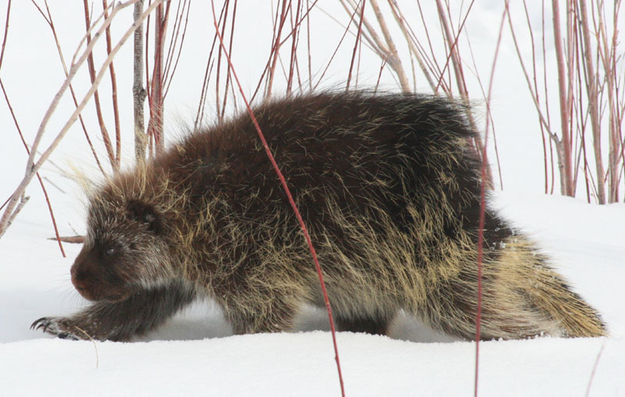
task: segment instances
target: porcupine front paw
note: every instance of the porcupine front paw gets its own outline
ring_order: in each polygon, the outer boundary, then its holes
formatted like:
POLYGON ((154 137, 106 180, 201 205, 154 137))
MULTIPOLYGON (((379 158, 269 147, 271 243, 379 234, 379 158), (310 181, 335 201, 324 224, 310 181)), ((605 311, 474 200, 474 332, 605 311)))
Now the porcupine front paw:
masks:
POLYGON ((65 339, 76 340, 85 339, 78 336, 80 331, 77 327, 73 325, 71 320, 61 317, 44 317, 33 322, 30 328, 34 330, 41 330, 46 333, 57 336, 58 338, 65 339))

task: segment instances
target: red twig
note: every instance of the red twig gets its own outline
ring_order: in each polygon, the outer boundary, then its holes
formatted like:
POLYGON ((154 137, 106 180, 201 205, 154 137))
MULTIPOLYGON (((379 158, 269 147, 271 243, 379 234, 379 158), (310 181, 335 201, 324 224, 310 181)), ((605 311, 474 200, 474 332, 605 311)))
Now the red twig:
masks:
POLYGON ((596 357, 592 370, 587 386, 585 396, 588 397, 590 394, 591 388, 598 366, 600 360, 602 356, 603 350, 604 352, 605 343, 602 343, 601 347, 596 357))
MULTIPOLYGON (((549 91, 547 82, 548 81, 547 71, 546 38, 545 31, 546 33, 545 24, 545 0, 542 0, 541 13, 541 46, 543 63, 542 61, 543 77, 543 85, 545 101, 545 117, 550 127, 551 121, 549 101, 547 100, 549 91)), ((550 194, 554 193, 556 181, 555 175, 554 156, 554 139, 548 139, 549 145, 550 164, 551 170, 551 185, 550 194)), ((551 128, 548 126, 547 132, 551 135, 551 128)), ((525 6, 525 0, 524 1, 525 6)))
POLYGON ((286 34, 283 39, 280 43, 280 47, 281 46, 287 42, 290 38, 290 37, 296 33, 296 29, 298 29, 303 21, 303 20, 308 18, 311 11, 316 5, 319 0, 315 0, 312 4, 308 6, 306 12, 298 19, 296 21, 291 31, 286 34))
MULTIPOLYGON (((84 38, 74 56, 69 74, 55 95, 50 105, 46 111, 34 137, 27 162, 24 176, 12 195, 0 218, 0 235, 4 234, 16 214, 23 206, 24 191, 32 180, 36 173, 59 145, 95 91, 114 56, 136 27, 135 23, 123 34, 118 43, 104 62, 97 75, 95 81, 88 90, 81 102, 68 118, 52 141, 42 152, 37 160, 37 154, 48 124, 53 114, 58 107, 61 98, 66 91, 77 72, 95 46, 96 40, 104 34, 104 30, 111 22, 115 15, 123 9, 137 2, 137 0, 130 0, 123 2, 118 2, 111 10, 109 18, 103 20, 101 25, 94 34, 96 39, 91 41, 84 50, 80 51, 84 38)), ((145 13, 140 16, 142 21, 162 0, 154 0, 145 13)))
MULTIPOLYGON (((294 75, 297 71, 298 77, 300 72, 296 66, 297 62, 297 51, 299 40, 299 25, 294 25, 293 20, 291 20, 292 30, 292 42, 290 58, 289 65, 289 71, 287 81, 287 87, 286 89, 287 95, 291 93, 294 75)), ((295 18, 295 22, 299 21, 300 17, 301 7, 302 7, 301 0, 298 1, 295 18)), ((291 13, 292 16, 292 10, 291 13)))
MULTIPOLYGON (((590 191, 589 180, 590 178, 588 170, 589 166, 588 164, 588 160, 586 148, 586 143, 585 136, 583 135, 582 137, 582 142, 581 146, 583 155, 584 166, 585 186, 587 198, 587 203, 590 204, 591 202, 590 191)), ((585 133, 582 131, 582 135, 583 134, 585 133)))
POLYGON ((356 53, 359 47, 361 40, 362 30, 362 26, 364 18, 364 12, 366 0, 362 0, 361 3, 362 3, 360 13, 360 19, 358 25, 358 29, 355 42, 351 60, 350 65, 346 87, 346 91, 349 90, 352 74, 356 53))
MULTIPOLYGON (((256 97, 260 90, 262 83, 265 79, 266 74, 269 73, 270 67, 272 60, 272 56, 273 52, 270 52, 270 55, 267 61, 264 69, 259 79, 256 87, 251 97, 250 102, 252 103, 256 97)), ((299 21, 296 22, 294 29, 299 26, 304 19, 308 20, 310 11, 316 6, 318 0, 315 0, 308 8, 306 12, 302 16, 299 21)), ((294 30, 293 30, 287 34, 282 42, 278 43, 281 46, 294 34, 294 30)), ((312 88, 312 80, 310 68, 311 68, 310 61, 310 54, 309 57, 309 75, 310 79, 309 83, 311 86, 311 92, 316 86, 312 88)), ((310 34, 308 37, 308 45, 310 45, 310 34)), ((309 55, 310 53, 310 46, 309 48, 309 55)))
MULTIPOLYGON (((53 210, 43 181, 38 172, 37 171, 36 175, 43 192, 48 208, 58 244, 62 255, 64 258, 66 255, 59 234, 57 225, 53 210)), ((16 128, 24 146, 28 154, 30 154, 28 146, 25 140, 11 104, 1 79, 0 80, 0 86, 4 97, 16 128)), ((4 33, 1 50, 0 51, 0 68, 1 68, 7 41, 11 7, 11 0, 8 1, 4 33)), ((2 206, 2 208, 8 203, 10 199, 8 199, 2 206)))
MULTIPOLYGON (((312 67, 311 44, 311 37, 310 22, 310 18, 307 11, 305 15, 306 20, 307 50, 307 60, 308 82, 308 87, 311 92, 312 90, 312 67)), ((307 6, 309 6, 309 0, 307 0, 307 6)), ((625 158, 624 163, 625 165, 625 158)))
MULTIPOLYGON (((56 221, 46 188, 40 175, 37 171, 36 176, 40 185, 42 189, 51 219, 53 226, 57 242, 62 255, 65 259, 66 256, 62 242, 59 233, 56 221)), ((30 150, 25 140, 22 132, 3 84, 0 78, 0 87, 3 93, 4 97, 17 130, 21 140, 28 154, 30 155, 30 150)), ((6 36, 6 30, 5 32, 5 38, 6 36)))
POLYGON ((12 1, 10 0, 9 0, 7 6, 7 11, 6 16, 4 33, 1 50, 0 51, 0 70, 1 68, 3 59, 6 46, 8 33, 10 16, 11 10, 11 5, 12 1))
MULTIPOLYGON (((485 219, 485 193, 486 187, 489 182, 487 178, 487 163, 488 159, 487 154, 489 124, 490 118, 487 118, 482 153, 480 192, 480 207, 478 237, 478 250, 477 265, 478 269, 477 284, 477 302, 476 325, 476 341, 475 364, 474 391, 475 397, 478 397, 479 375, 479 344, 481 335, 482 292, 483 254, 483 238, 485 219)), ((490 74, 488 91, 486 101, 487 113, 490 114, 490 105, 496 67, 505 19, 507 14, 508 6, 508 0, 506 0, 505 7, 500 21, 499 32, 490 74)))
POLYGON ((382 60, 378 73, 377 80, 376 78, 376 83, 374 87, 374 93, 377 93, 381 80, 382 74, 386 66, 386 61, 384 60, 382 60))
POLYGON ((185 0, 182 2, 178 3, 177 11, 173 29, 174 33, 169 46, 164 74, 165 87, 163 95, 164 99, 166 97, 168 92, 179 62, 185 38, 188 25, 188 21, 190 10, 190 4, 189 0, 185 0), (184 24, 182 21, 184 16, 184 24))
MULTIPOLYGON (((238 5, 238 1, 236 0, 234 2, 231 20, 231 27, 230 32, 229 43, 228 54, 232 54, 233 50, 234 38, 235 27, 236 17, 238 5)), ((226 76, 226 80, 224 90, 224 95, 221 108, 220 120, 223 120, 227 104, 228 96, 228 90, 231 84, 231 74, 229 71, 226 76)))
POLYGON ((605 190, 605 185, 602 176, 604 171, 601 148, 601 132, 599 108, 599 89, 598 89, 592 56, 591 36, 585 0, 580 0, 579 3, 581 14, 580 19, 582 27, 581 34, 583 41, 582 53, 584 57, 586 72, 585 79, 587 83, 586 87, 593 137, 593 147, 598 178, 597 179, 598 184, 597 189, 599 194, 598 199, 600 204, 606 203, 605 190))
POLYGON ((434 48, 424 13, 420 2, 417 2, 421 23, 425 27, 424 31, 429 51, 429 55, 426 55, 426 50, 417 38, 416 34, 411 30, 411 36, 420 49, 424 59, 431 73, 439 76, 437 84, 430 83, 432 89, 434 94, 438 94, 438 87, 440 85, 445 93, 451 92, 451 88, 443 77, 444 72, 440 67, 437 61, 437 58, 435 54, 434 48))
POLYGON ((479 373, 479 353, 481 330, 482 293, 483 243, 483 235, 485 219, 485 195, 486 175, 486 171, 485 162, 487 158, 486 145, 484 145, 483 154, 483 162, 481 167, 480 200, 480 211, 478 237, 478 255, 477 260, 478 272, 477 281, 478 287, 476 323, 476 336, 475 365, 474 390, 474 395, 478 397, 479 373))
POLYGON ((349 23, 347 25, 334 51, 319 78, 313 89, 316 89, 323 80, 334 59, 344 40, 346 36, 349 31, 349 27, 353 21, 356 14, 357 10, 354 10, 351 14, 349 23))
MULTIPOLYGON (((482 93, 486 106, 486 114, 485 135, 488 135, 492 130, 493 144, 498 172, 500 187, 503 191, 504 188, 503 179, 501 171, 501 164, 493 116, 490 105, 491 101, 491 95, 493 83, 495 68, 499 54, 499 50, 503 32, 503 26, 505 21, 508 8, 504 7, 498 33, 496 47, 494 53, 494 58, 489 78, 488 93, 485 91, 483 83, 479 73, 475 73, 475 77, 482 93)), ((473 52, 473 48, 469 39, 468 43, 467 43, 474 70, 477 72, 478 68, 475 62, 475 56, 473 52)))
MULTIPOLYGON (((199 127, 204 118, 204 111, 207 95, 209 82, 211 77, 214 64, 213 53, 215 49, 215 45, 217 41, 217 35, 215 34, 212 41, 208 57, 204 74, 203 81, 196 117, 194 124, 194 129, 200 128, 199 127)), ((229 4, 229 0, 227 0, 223 3, 218 22, 220 24, 224 16, 227 8, 229 4)))
MULTIPOLYGON (((438 16, 443 29, 443 36, 449 52, 443 72, 447 69, 450 62, 453 66, 456 84, 460 96, 465 103, 469 103, 469 95, 461 57, 458 48, 458 42, 460 35, 463 30, 469 14, 474 4, 474 0, 470 2, 467 10, 463 17, 457 32, 453 31, 450 21, 449 8, 446 12, 441 0, 436 0, 438 16)), ((483 151, 484 144, 477 135, 472 140, 474 150, 479 157, 483 151)), ((477 126, 472 113, 469 110, 466 115, 468 121, 473 130, 477 130, 477 126)), ((493 182, 492 172, 489 164, 485 164, 489 187, 493 182)), ((451 91, 446 93, 451 96, 451 91)), ((442 72, 439 78, 443 78, 442 72)))
MULTIPOLYGON (((114 171, 119 170, 115 160, 116 156, 115 156, 109 134, 105 124, 101 108, 98 89, 96 89, 93 94, 97 117, 104 145, 109 158, 109 160, 114 171)), ((83 0, 84 16, 86 31, 87 32, 86 36, 87 46, 91 41, 91 35, 90 33, 91 25, 88 0, 83 0)), ((91 84, 94 83, 96 74, 93 57, 93 52, 90 52, 87 59, 89 73, 91 84)), ((106 25, 108 30, 110 25, 106 25)))
MULTIPOLYGON (((120 170, 121 162, 121 132, 118 101, 117 98, 117 83, 115 70, 113 61, 109 66, 109 71, 111 83, 111 90, 113 109, 115 128, 115 164, 114 169, 120 170)), ((105 29, 106 41, 107 55, 111 54, 112 46, 110 29, 110 25, 105 29)), ((108 7, 107 0, 102 0, 102 4, 104 11, 104 17, 107 18, 109 13, 107 11, 108 7)))
POLYGON ((154 62, 151 82, 151 89, 148 94, 149 101, 150 117, 148 124, 148 134, 153 145, 155 154, 162 152, 164 150, 163 127, 164 102, 163 59, 163 51, 165 35, 170 2, 165 11, 162 3, 156 7, 155 24, 155 33, 154 37, 155 41, 154 62))
POLYGON ((223 39, 219 33, 219 28, 216 17, 213 0, 211 0, 214 26, 216 30, 221 47, 225 54, 229 68, 233 76, 251 119, 256 129, 265 151, 279 179, 291 206, 295 214, 308 245, 319 277, 320 285, 328 314, 334 348, 338 374, 342 396, 345 396, 344 385, 343 381, 336 337, 336 331, 332 314, 332 311, 324 281, 322 270, 318 260, 317 255, 307 228, 299 211, 288 186, 286 180, 279 167, 269 147, 258 122, 244 93, 243 88, 239 80, 225 47, 223 39))
MULTIPOLYGON (((52 15, 48 5, 47 0, 43 0, 47 11, 45 13, 35 1, 31 0, 31 1, 34 6, 42 16, 50 28, 52 33, 66 78, 69 76, 68 70, 58 37, 52 15)), ((79 122, 88 145, 96 163, 96 164, 103 175, 107 175, 104 169, 87 130, 82 114, 78 115, 79 122)), ((78 107, 78 102, 72 83, 69 86, 70 93, 75 106, 78 107)))
POLYGON ((149 71, 150 70, 149 63, 149 39, 150 25, 152 16, 148 15, 146 22, 144 49, 145 49, 145 55, 144 53, 146 83, 145 87, 146 91, 146 97, 148 100, 148 104, 151 108, 151 77, 149 71))
POLYGON ((287 6, 287 0, 283 0, 280 13, 277 31, 275 34, 275 41, 271 51, 271 55, 272 59, 271 66, 269 70, 268 81, 267 85, 266 90, 265 98, 270 98, 272 93, 273 83, 275 72, 276 67, 279 56, 279 52, 282 44, 281 39, 282 32, 286 19, 287 11, 291 4, 290 1, 287 6))
MULTIPOLYGON (((444 66, 440 74, 439 81, 437 84, 437 88, 439 87, 443 78, 445 71, 449 69, 449 63, 451 62, 456 75, 456 81, 460 94, 467 98, 468 98, 468 91, 460 57, 458 51, 458 40, 463 29, 474 2, 473 0, 464 16, 458 31, 455 35, 450 28, 449 18, 440 0, 437 0, 437 10, 442 27, 444 38, 449 48, 449 52, 444 66)), ((452 94, 449 90, 448 94, 452 94)))
POLYGON ((488 183, 486 169, 487 154, 486 145, 487 142, 486 135, 482 153, 481 177, 480 184, 480 211, 479 218, 478 241, 478 248, 477 265, 478 269, 477 282, 477 302, 476 325, 476 335, 475 366, 474 389, 474 395, 478 397, 479 373, 479 352, 481 333, 482 296, 482 284, 483 262, 483 236, 485 220, 485 194, 486 186, 488 183))
MULTIPOLYGON (((222 113, 220 107, 221 100, 220 87, 221 73, 222 57, 222 53, 220 46, 217 55, 216 82, 215 83, 215 99, 217 119, 218 121, 222 121, 222 113)), ((225 36, 226 27, 228 18, 228 14, 230 7, 230 1, 226 0, 222 9, 222 14, 219 21, 221 25, 221 37, 225 36), (223 18, 221 17, 223 14, 223 18)), ((227 92, 224 95, 225 98, 227 96, 227 92)))
MULTIPOLYGON (((535 95, 536 102, 540 103, 537 76, 538 76, 537 67, 535 41, 529 13, 527 6, 526 0, 523 0, 523 4, 526 22, 527 22, 532 52, 532 75, 533 91, 530 87, 531 95, 535 95)), ((546 195, 549 191, 549 181, 547 149, 547 142, 545 129, 546 127, 543 122, 539 122, 539 127, 541 131, 541 138, 543 150, 544 183, 544 191, 546 195)), ((544 43, 544 0, 543 0, 542 15, 542 23, 543 65, 546 63, 544 55, 545 48, 544 43)), ((508 6, 509 2, 506 2, 506 11, 509 17, 509 10, 508 6)), ((542 112, 538 106, 535 110, 542 112)), ((548 101, 545 100, 547 108, 548 110, 548 101)), ((542 69, 546 74, 546 67, 542 69)), ((511 23, 509 28, 513 30, 511 23)), ((519 56, 519 62, 523 62, 519 56)))

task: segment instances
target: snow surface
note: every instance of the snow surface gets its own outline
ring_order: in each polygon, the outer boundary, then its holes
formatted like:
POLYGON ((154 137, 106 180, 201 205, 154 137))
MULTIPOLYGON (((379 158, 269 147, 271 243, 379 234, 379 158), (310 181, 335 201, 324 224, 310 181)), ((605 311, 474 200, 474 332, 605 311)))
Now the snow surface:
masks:
MULTIPOLYGON (((56 242, 47 240, 52 235, 49 217, 39 188, 34 182, 28 190, 31 200, 0 242, 0 396, 187 395, 230 396, 322 396, 339 394, 334 358, 325 312, 305 307, 292 333, 233 336, 218 307, 211 302, 198 302, 156 331, 134 343, 64 341, 28 329, 31 322, 42 316, 71 314, 86 304, 69 283, 69 268, 80 247, 66 243, 67 259, 60 258, 56 242)), ((554 265, 584 298, 601 312, 609 328, 609 337, 589 339, 540 338, 522 341, 493 341, 480 343, 480 396, 586 396, 625 396, 625 205, 592 206, 580 200, 542 195, 542 150, 536 121, 511 43, 506 35, 501 49, 492 101, 505 190, 494 195, 492 204, 516 225, 526 231, 553 260, 554 265)), ((475 344, 436 333, 406 315, 400 314, 391 328, 391 337, 338 333, 338 340, 347 396, 449 396, 473 394, 475 344)), ((11 29, 2 69, 3 81, 28 142, 32 142, 38 124, 64 77, 48 28, 29 2, 14 2, 11 29)), ((208 2, 196 2, 190 19, 203 18, 204 23, 190 22, 189 39, 167 102, 166 127, 169 136, 178 134, 176 125, 193 119, 205 65, 206 37, 212 38, 211 24, 206 23, 208 2)), ((93 164, 87 148, 80 146, 82 131, 76 125, 43 170, 63 236, 84 232, 84 208, 74 185, 63 176, 68 169, 93 164)), ((270 14, 254 7, 238 7, 239 26, 248 27, 236 32, 244 46, 236 48, 233 59, 248 93, 253 89, 266 59, 271 32, 270 14)), ((483 77, 489 71, 501 6, 501 1, 478 1, 466 27, 472 34, 477 66, 483 77)), ((3 202, 22 178, 25 154, 4 104, 0 108, 0 124, 5 132, 0 149, 0 196, 3 202)), ((69 58, 83 32, 81 2, 64 2, 62 8, 53 8, 62 47, 69 58)), ((327 16, 344 12, 323 1, 327 15, 314 9, 313 16, 325 28, 315 30, 316 45, 331 52, 343 29, 327 16)), ((125 45, 116 61, 119 87, 131 87, 129 60, 131 49, 125 45)), ((380 59, 363 54, 360 84, 377 80, 380 59)), ((65 98, 43 141, 48 141, 74 107, 65 98)), ((339 69, 329 72, 321 87, 341 87, 347 72, 339 69)), ((120 95, 122 125, 131 125, 132 109, 128 95, 120 95)), ((112 27, 117 35, 131 21, 131 9, 112 27)), ((314 52, 314 69, 318 77, 327 59, 314 52)), ((350 60, 352 44, 342 48, 336 59, 350 60)), ((87 77, 81 73, 75 87, 85 89, 87 77)), ((470 81, 470 93, 479 101, 479 89, 470 81)), ((382 84, 393 89, 393 79, 386 74, 382 84)), ((94 114, 84 113, 93 126, 94 114)), ((94 140, 99 151, 103 142, 94 140)))

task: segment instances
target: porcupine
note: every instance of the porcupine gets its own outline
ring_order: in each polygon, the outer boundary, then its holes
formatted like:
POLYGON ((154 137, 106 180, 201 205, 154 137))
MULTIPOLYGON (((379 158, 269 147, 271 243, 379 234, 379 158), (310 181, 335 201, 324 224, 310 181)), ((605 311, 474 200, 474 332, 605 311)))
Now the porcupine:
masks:
MULTIPOLYGON (((476 135, 467 122, 466 107, 455 101, 431 96, 353 92, 303 95, 267 102, 253 111, 299 208, 318 253, 335 319, 340 330, 384 334, 400 308, 447 334, 474 339, 477 304, 477 261, 480 208, 480 161, 467 141, 476 135)), ((76 339, 125 340, 152 330, 199 296, 207 296, 219 303, 235 334, 288 331, 299 308, 305 303, 323 305, 319 282, 305 239, 247 112, 210 128, 198 129, 145 165, 112 177, 90 194, 86 241, 71 270, 72 285, 93 305, 69 317, 45 317, 34 322, 33 327, 61 337, 76 339)), ((572 337, 604 335, 605 329, 599 314, 566 284, 532 242, 487 206, 484 215, 481 338, 520 339, 543 334, 572 337)))

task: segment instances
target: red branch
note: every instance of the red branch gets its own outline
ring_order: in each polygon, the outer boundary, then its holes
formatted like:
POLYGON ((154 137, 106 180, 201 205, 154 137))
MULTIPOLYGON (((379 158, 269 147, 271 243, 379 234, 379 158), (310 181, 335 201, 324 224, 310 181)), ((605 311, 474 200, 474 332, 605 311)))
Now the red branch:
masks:
POLYGON ((332 311, 324 281, 321 267, 318 260, 316 252, 306 226, 294 200, 286 181, 269 147, 262 131, 245 95, 241 84, 235 71, 228 53, 227 52, 222 38, 219 32, 219 28, 214 7, 214 1, 211 0, 211 4, 213 13, 213 21, 220 44, 228 62, 228 66, 231 71, 247 109, 253 123, 267 155, 277 175, 286 194, 290 204, 295 214, 308 245, 319 277, 320 284, 328 314, 334 348, 338 374, 342 396, 345 396, 344 386, 336 338, 336 331, 332 314, 332 311))
POLYGON ((601 347, 597 354, 591 373, 587 386, 586 392, 585 396, 588 397, 590 394, 591 389, 598 365, 603 353, 605 345, 605 341, 601 346, 601 347))
POLYGON ((166 10, 163 9, 163 4, 159 4, 156 10, 155 21, 155 32, 154 36, 155 42, 154 62, 152 74, 151 89, 148 94, 150 110, 150 119, 148 123, 148 134, 154 145, 155 154, 162 152, 164 148, 163 133, 163 111, 164 103, 163 90, 164 86, 163 75, 163 51, 165 35, 165 30, 168 16, 169 4, 166 10))
MULTIPOLYGON (((115 69, 112 61, 109 66, 109 72, 111 83, 111 89, 113 109, 115 128, 115 161, 114 169, 119 170, 121 163, 121 129, 119 112, 117 83, 115 69)), ((110 26, 108 26, 105 31, 106 35, 105 39, 106 39, 107 56, 110 55, 112 48, 110 26)), ((108 7, 107 0, 102 0, 102 5, 105 19, 109 17, 107 11, 108 7)))
MULTIPOLYGON (((482 154, 480 190, 480 204, 478 236, 478 247, 477 268, 478 272, 477 281, 477 302, 476 325, 476 344, 475 367, 474 392, 474 396, 477 397, 479 388, 479 343, 481 336, 482 294, 483 252, 483 248, 485 216, 485 192, 488 181, 487 163, 488 159, 487 153, 489 128, 491 117, 486 118, 486 124, 484 140, 482 148, 482 154)), ((486 98, 486 102, 487 114, 491 114, 490 105, 495 71, 498 58, 504 24, 508 10, 508 4, 509 0, 506 0, 504 10, 500 21, 498 37, 490 73, 488 92, 486 98)))
MULTIPOLYGON (((304 20, 308 18, 311 11, 317 4, 318 0, 315 0, 308 8, 302 16, 295 24, 292 30, 287 34, 285 36, 283 41, 278 44, 281 46, 294 34, 304 20)), ((269 58, 259 79, 257 85, 251 98, 250 102, 253 102, 261 87, 262 83, 265 79, 265 75, 269 72, 273 54, 273 46, 269 58)), ((312 84, 312 78, 309 79, 309 84, 312 84)), ((310 45, 310 37, 308 37, 308 45, 310 45)), ((309 64, 309 76, 311 75, 310 68, 309 64)), ((309 63, 310 61, 310 55, 309 56, 309 63)), ((310 48, 308 53, 310 54, 310 48)))
POLYGON ((363 0, 361 6, 360 19, 358 25, 358 29, 355 42, 351 60, 346 87, 346 91, 349 90, 355 60, 357 51, 361 42, 362 30, 362 25, 364 18, 364 12, 366 1, 367 0, 363 0))
MULTIPOLYGON (((62 256, 66 258, 66 255, 62 243, 60 239, 57 225, 53 210, 49 198, 48 194, 40 174, 37 171, 36 175, 43 192, 48 208, 55 233, 56 239, 58 243, 62 256)), ((1 79, 0 80, 0 86, 11 115, 17 130, 26 150, 29 155, 30 153, 28 146, 25 140, 18 122, 1 79)), ((0 68, 1 68, 7 41, 11 8, 11 0, 8 1, 8 2, 3 41, 0 52, 0 68)), ((3 208, 8 203, 10 199, 8 199, 0 208, 3 208)))
MULTIPOLYGON (((49 26, 56 45, 60 60, 64 70, 66 78, 69 76, 68 70, 66 66, 64 58, 56 31, 56 29, 51 12, 48 5, 47 1, 44 1, 46 12, 33 0, 31 0, 33 5, 41 15, 49 26)), ((107 175, 95 149, 86 127, 82 114, 78 114, 78 119, 83 131, 85 138, 96 163, 96 164, 103 175, 107 175)), ((75 106, 78 107, 78 101, 72 84, 70 84, 69 89, 75 106)))
POLYGON ((479 361, 479 345, 481 334, 482 291, 483 249, 483 235, 485 219, 485 186, 487 182, 486 165, 487 157, 486 144, 484 144, 482 155, 483 162, 481 167, 480 198, 480 210, 478 236, 478 251, 477 264, 478 268, 477 285, 478 289, 477 296, 476 333, 475 375, 474 384, 474 395, 477 397, 478 393, 479 361))
MULTIPOLYGON (((94 103, 97 117, 103 141, 111 166, 114 171, 118 171, 118 165, 117 167, 116 157, 104 119, 104 118, 97 88, 94 92, 94 103)), ((89 4, 87 0, 83 0, 83 4, 86 33, 86 39, 87 45, 92 41, 90 31, 91 27, 89 4)), ((96 75, 94 60, 93 55, 93 51, 91 51, 88 56, 87 60, 88 68, 91 84, 94 84, 96 75)))
MULTIPOLYGON (((45 198, 46 203, 49 211, 55 234, 56 240, 59 246, 63 258, 67 257, 66 256, 62 242, 59 233, 56 221, 50 200, 46 189, 42 179, 38 171, 35 173, 45 198)), ((2 91, 11 115, 22 142, 28 154, 30 155, 30 150, 25 140, 18 122, 7 94, 5 88, 0 78, 0 87, 2 91)), ((1 206, 3 207, 7 204, 8 200, 1 206)))
POLYGON ((8 1, 6 16, 5 26, 3 39, 0 52, 0 68, 1 68, 7 41, 8 32, 11 8, 11 0, 8 1))

